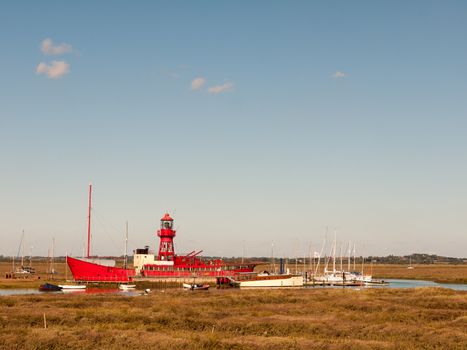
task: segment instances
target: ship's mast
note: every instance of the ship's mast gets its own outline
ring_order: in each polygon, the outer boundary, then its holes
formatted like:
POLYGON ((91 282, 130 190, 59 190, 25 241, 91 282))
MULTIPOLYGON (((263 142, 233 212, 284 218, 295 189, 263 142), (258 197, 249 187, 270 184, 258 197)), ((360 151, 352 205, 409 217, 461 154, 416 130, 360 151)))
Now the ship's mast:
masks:
POLYGON ((89 184, 89 190, 88 209, 88 223, 87 242, 87 258, 91 257, 90 256, 90 248, 91 230, 91 207, 92 189, 92 184, 89 184))

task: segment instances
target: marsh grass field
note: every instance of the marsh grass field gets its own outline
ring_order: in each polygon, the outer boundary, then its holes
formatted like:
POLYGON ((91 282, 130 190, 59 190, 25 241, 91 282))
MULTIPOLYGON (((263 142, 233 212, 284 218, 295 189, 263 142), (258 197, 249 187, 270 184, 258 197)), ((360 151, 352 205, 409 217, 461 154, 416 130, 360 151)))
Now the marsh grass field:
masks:
MULTIPOLYGON (((427 349, 467 349, 467 292, 438 288, 396 289, 313 289, 263 290, 211 290, 207 292, 191 292, 178 289, 156 289, 149 295, 132 297, 116 294, 52 294, 9 296, 0 296, 0 349, 122 349, 145 348, 178 349, 427 349), (44 329, 44 314, 47 325, 44 329)), ((417 265, 411 270, 401 265, 374 265, 372 273, 378 277, 423 279, 462 283, 467 277, 467 265, 417 265)), ((37 276, 26 280, 0 279, 0 288, 34 288, 48 279, 46 263, 35 263, 37 276)), ((55 282, 65 279, 65 263, 56 264, 57 274, 53 276, 55 282)), ((0 269, 2 274, 10 271, 12 264, 2 263, 0 269)))
POLYGON ((0 349, 127 349, 144 348, 175 349, 411 349, 465 349, 467 342, 467 292, 456 291, 439 288, 420 288, 416 289, 372 289, 366 290, 330 289, 246 290, 215 290, 195 292, 178 290, 158 290, 146 296, 131 297, 112 294, 59 294, 8 296, 0 297, 0 349), (48 327, 44 329, 44 314, 48 327))

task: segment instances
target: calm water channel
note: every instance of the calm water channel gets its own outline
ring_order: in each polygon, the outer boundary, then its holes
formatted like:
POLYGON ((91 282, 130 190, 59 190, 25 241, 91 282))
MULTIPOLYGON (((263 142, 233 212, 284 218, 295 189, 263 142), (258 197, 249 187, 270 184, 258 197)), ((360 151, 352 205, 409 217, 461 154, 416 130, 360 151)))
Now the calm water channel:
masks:
POLYGON ((438 283, 430 281, 420 280, 416 280, 394 279, 387 279, 386 281, 390 282, 389 286, 386 287, 393 288, 406 288, 429 287, 440 287, 452 289, 457 290, 467 291, 467 284, 454 284, 438 283))
MULTIPOLYGON (((106 293, 117 294, 125 296, 133 296, 140 295, 143 291, 123 291, 116 289, 89 289, 85 291, 51 292, 41 292, 36 289, 0 289, 0 296, 16 295, 39 294, 66 294, 64 293, 71 294, 75 293, 84 294, 106 293)), ((431 287, 441 287, 456 290, 467 291, 467 284, 445 284, 422 280, 387 279, 386 281, 389 282, 389 286, 384 286, 358 287, 359 289, 368 288, 408 288, 431 287)), ((329 288, 327 287, 313 287, 316 288, 329 288)), ((343 288, 341 287, 330 287, 333 288, 343 288)), ((355 288, 353 287, 345 287, 348 288, 355 288)))

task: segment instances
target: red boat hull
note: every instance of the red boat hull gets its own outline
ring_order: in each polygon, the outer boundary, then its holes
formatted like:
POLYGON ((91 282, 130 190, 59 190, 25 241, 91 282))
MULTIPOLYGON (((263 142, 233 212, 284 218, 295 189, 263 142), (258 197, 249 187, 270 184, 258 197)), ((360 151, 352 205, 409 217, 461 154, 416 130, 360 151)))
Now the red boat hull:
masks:
POLYGON ((128 282, 132 280, 135 275, 135 271, 132 269, 127 269, 115 267, 111 267, 97 264, 79 259, 67 257, 67 262, 75 281, 104 282, 128 282))

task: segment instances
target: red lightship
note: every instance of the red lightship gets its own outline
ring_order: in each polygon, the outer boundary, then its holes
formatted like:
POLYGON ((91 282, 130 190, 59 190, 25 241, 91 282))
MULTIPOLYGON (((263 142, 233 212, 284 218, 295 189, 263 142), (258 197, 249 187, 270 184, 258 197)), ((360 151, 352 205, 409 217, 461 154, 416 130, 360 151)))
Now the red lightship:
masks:
POLYGON ((256 265, 255 263, 233 264, 224 263, 221 259, 207 260, 197 257, 202 251, 197 252, 193 251, 185 255, 176 255, 173 242, 176 232, 173 228, 173 220, 167 212, 161 220, 161 226, 157 233, 160 239, 158 254, 156 255, 150 252, 148 246, 134 251, 133 269, 115 267, 115 261, 111 260, 110 265, 108 260, 99 260, 88 257, 82 259, 67 257, 67 262, 75 281, 114 282, 127 282, 131 281, 135 278, 140 278, 144 279, 166 277, 179 278, 196 277, 214 277, 233 276, 239 273, 246 272, 252 272, 256 265))

